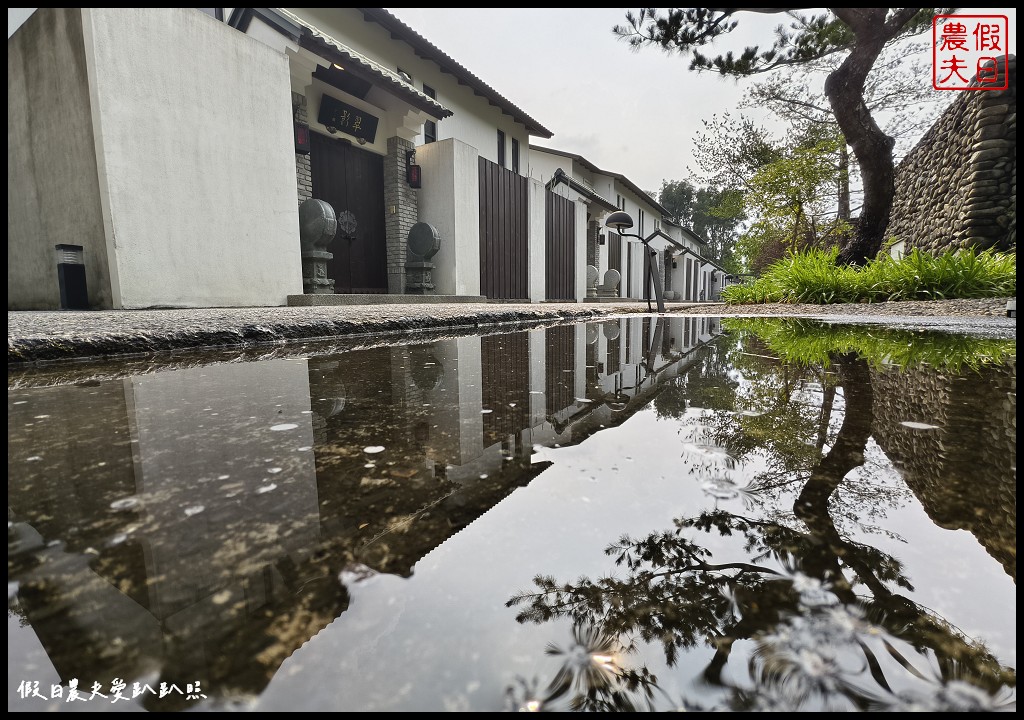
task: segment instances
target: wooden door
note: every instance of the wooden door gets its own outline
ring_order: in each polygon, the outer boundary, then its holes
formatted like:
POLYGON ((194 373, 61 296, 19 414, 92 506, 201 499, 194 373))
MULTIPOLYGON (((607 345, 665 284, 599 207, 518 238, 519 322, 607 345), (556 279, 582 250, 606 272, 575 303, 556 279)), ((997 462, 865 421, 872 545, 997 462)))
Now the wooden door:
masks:
POLYGON ((480 283, 482 296, 494 299, 528 299, 528 264, 529 260, 527 179, 482 157, 479 161, 480 234, 480 283))
POLYGON ((386 261, 386 237, 383 183, 383 157, 358 148, 344 141, 313 132, 311 136, 311 161, 312 197, 330 203, 340 220, 344 212, 350 212, 356 221, 356 231, 350 236, 345 236, 339 223, 339 233, 327 249, 335 255, 328 263, 328 274, 335 282, 335 293, 362 293, 379 294, 388 292, 386 261))
POLYGON ((574 300, 576 292, 575 283, 575 204, 566 198, 558 195, 550 190, 545 191, 545 218, 546 270, 546 300, 574 300))

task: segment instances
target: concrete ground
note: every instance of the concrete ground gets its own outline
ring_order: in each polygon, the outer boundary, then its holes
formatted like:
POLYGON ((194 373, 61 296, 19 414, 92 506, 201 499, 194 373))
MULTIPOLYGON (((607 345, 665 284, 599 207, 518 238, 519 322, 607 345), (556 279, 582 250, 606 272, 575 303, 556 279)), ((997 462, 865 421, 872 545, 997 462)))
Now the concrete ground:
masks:
MULTIPOLYGON (((646 302, 629 301, 616 303, 486 303, 350 305, 330 307, 276 307, 177 309, 111 311, 8 311, 8 361, 9 365, 90 358, 114 358, 120 356, 211 348, 242 347, 327 338, 385 337, 429 330, 462 330, 554 324, 608 316, 648 312, 646 302)), ((923 301, 828 306, 794 305, 727 306, 720 303, 668 303, 669 314, 756 315, 819 317, 834 321, 883 322, 889 325, 944 328, 1015 338, 1015 318, 1006 318, 1006 298, 982 300, 923 301)))

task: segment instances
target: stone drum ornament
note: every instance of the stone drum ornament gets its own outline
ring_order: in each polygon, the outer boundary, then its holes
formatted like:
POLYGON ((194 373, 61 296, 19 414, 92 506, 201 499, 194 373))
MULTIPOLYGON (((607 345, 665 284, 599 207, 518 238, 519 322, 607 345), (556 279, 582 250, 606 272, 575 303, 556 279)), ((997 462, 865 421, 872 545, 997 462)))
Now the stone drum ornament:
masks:
POLYGON ((334 280, 327 277, 327 261, 333 258, 333 254, 327 251, 327 247, 336 235, 338 225, 333 207, 327 202, 317 199, 307 199, 299 206, 300 239, 303 279, 303 290, 305 294, 334 294, 334 280))
POLYGON ((428 223, 418 221, 410 230, 407 242, 409 257, 405 265, 406 273, 406 294, 432 294, 435 287, 432 282, 432 270, 434 266, 430 260, 440 249, 441 241, 438 231, 428 223))

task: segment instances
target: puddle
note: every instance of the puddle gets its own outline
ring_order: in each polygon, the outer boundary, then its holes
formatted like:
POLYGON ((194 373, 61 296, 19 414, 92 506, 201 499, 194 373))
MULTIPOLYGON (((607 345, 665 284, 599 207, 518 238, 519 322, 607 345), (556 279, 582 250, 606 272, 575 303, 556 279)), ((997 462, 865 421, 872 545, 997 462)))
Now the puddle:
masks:
POLYGON ((319 354, 309 345, 288 356, 128 370, 112 365, 93 375, 47 382, 9 372, 9 710, 291 711, 704 710, 806 711, 1015 709, 1016 427, 1014 341, 765 319, 633 316, 596 323, 319 354))

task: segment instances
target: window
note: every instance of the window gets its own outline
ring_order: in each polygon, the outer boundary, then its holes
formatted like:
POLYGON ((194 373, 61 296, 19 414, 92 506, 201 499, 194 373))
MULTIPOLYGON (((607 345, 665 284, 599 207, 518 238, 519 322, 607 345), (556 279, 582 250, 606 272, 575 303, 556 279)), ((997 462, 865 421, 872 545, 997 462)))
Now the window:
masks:
POLYGON ((411 74, 399 67, 398 66, 397 71, 398 75, 407 83, 411 85, 413 82, 413 78, 411 74))
POLYGON ((616 203, 617 207, 621 210, 625 210, 625 198, 617 193, 616 198, 616 203))
MULTIPOLYGON (((424 143, 426 144, 434 142, 437 140, 437 123, 432 120, 427 120, 424 125, 424 143)), ((436 93, 433 88, 424 84, 423 87, 423 93, 431 98, 436 99, 436 93)))
POLYGON ((497 164, 501 167, 506 167, 505 158, 505 135, 503 131, 499 130, 497 132, 497 164))
POLYGON ((511 161, 512 165, 511 169, 518 174, 520 169, 519 148, 519 141, 514 138, 511 141, 511 161))
POLYGON ((209 15, 217 20, 222 21, 225 19, 223 14, 224 8, 196 8, 204 13, 209 15))
POLYGON ((638 222, 640 236, 644 234, 644 213, 642 209, 637 212, 639 212, 639 224, 638 222))

